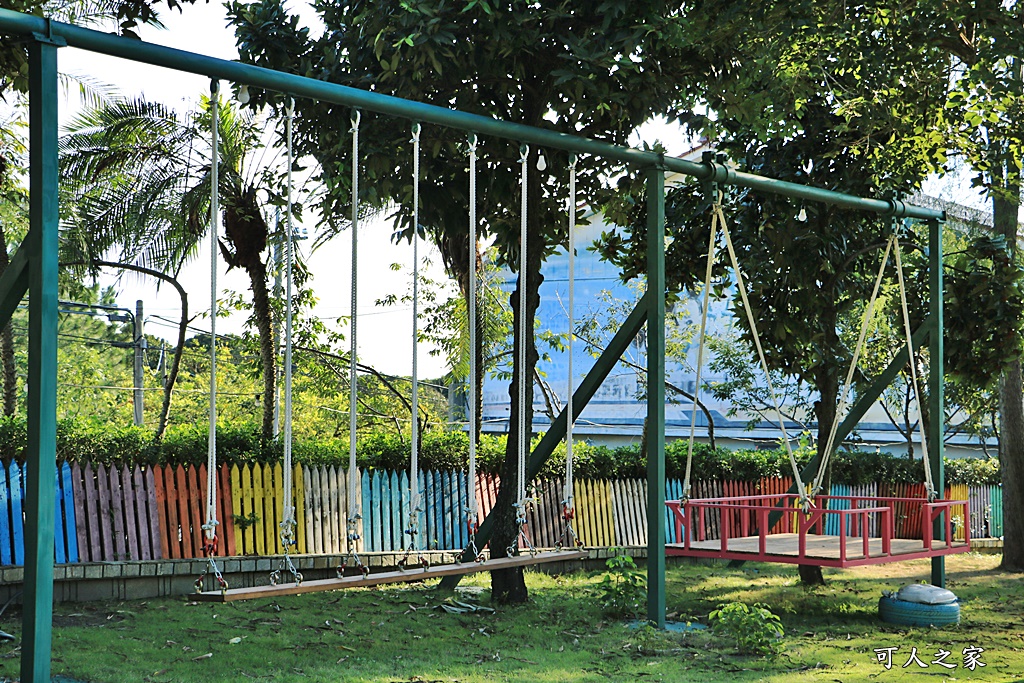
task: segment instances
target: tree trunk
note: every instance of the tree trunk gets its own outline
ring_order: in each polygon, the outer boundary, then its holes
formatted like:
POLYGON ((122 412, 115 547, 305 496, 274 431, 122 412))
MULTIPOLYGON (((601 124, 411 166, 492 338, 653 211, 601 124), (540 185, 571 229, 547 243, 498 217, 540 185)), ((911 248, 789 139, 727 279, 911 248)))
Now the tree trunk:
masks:
MULTIPOLYGON (((17 408, 17 377, 13 336, 12 324, 9 320, 0 331, 0 358, 2 358, 3 380, 3 409, 5 417, 15 415, 17 408)), ((0 277, 5 272, 9 263, 9 257, 5 231, 0 224, 0 277)))
MULTIPOLYGON (((169 414, 174 387, 180 371, 181 360, 188 329, 188 298, 187 293, 177 279, 163 272, 132 264, 99 260, 94 260, 91 265, 95 266, 127 270, 154 277, 171 285, 179 295, 181 307, 178 335, 171 367, 165 383, 162 405, 154 441, 159 444, 165 434, 169 420, 169 414)), ((65 263, 61 266, 78 264, 65 263)))
POLYGON ((268 444, 274 439, 274 417, 276 398, 275 392, 276 372, 276 351, 274 343, 272 314, 270 305, 266 266, 261 259, 256 259, 245 267, 250 279, 250 284, 253 295, 253 313, 259 337, 259 345, 263 379, 263 411, 261 433, 262 444, 268 444))
MULTIPOLYGON (((540 302, 539 288, 543 278, 540 271, 545 243, 540 231, 540 186, 538 173, 530 173, 528 180, 528 249, 524 280, 522 267, 517 282, 517 287, 510 297, 515 331, 513 345, 513 375, 509 390, 511 409, 506 453, 500 476, 500 488, 492 512, 494 524, 490 545, 492 557, 507 557, 507 548, 516 545, 519 536, 514 505, 518 482, 518 450, 520 438, 530 439, 532 432, 532 380, 538 359, 538 355, 534 341, 534 320, 540 302), (526 428, 525 434, 518 434, 519 406, 519 383, 524 376, 528 382, 525 420, 526 428), (526 326, 526 339, 520 339, 519 330, 520 318, 524 313, 519 306, 519 288, 525 286, 527 295, 526 326), (519 362, 519 347, 526 343, 526 368, 521 368, 519 362)), ((525 602, 528 596, 522 568, 496 570, 491 573, 492 599, 499 604, 516 604, 525 602)), ((532 170, 536 160, 534 151, 529 162, 532 170)), ((527 445, 527 459, 531 449, 527 445)))
MULTIPOLYGON (((834 371, 836 354, 832 352, 832 363, 822 363, 815 379, 819 393, 819 400, 815 405, 815 412, 817 420, 817 453, 819 460, 825 456, 828 438, 832 425, 836 418, 836 413, 839 388, 839 381, 834 371)), ((837 312, 833 309, 826 309, 821 315, 821 323, 824 335, 824 348, 833 350, 841 347, 837 332, 837 312)), ((825 584, 822 567, 814 565, 798 565, 798 571, 802 583, 809 586, 825 584)), ((823 495, 828 495, 831 487, 831 463, 824 472, 821 484, 823 495)))
MULTIPOLYGON (((1022 381, 1022 364, 1019 358, 1003 373, 999 386, 1001 432, 999 446, 1003 494, 1004 542, 1002 568, 1011 571, 1024 571, 1024 385, 1022 381)), ((1004 182, 1005 189, 994 189, 993 210, 995 231, 1005 236, 1014 258, 1017 258, 1017 220, 1020 203, 1020 188, 1016 181, 1004 182)))

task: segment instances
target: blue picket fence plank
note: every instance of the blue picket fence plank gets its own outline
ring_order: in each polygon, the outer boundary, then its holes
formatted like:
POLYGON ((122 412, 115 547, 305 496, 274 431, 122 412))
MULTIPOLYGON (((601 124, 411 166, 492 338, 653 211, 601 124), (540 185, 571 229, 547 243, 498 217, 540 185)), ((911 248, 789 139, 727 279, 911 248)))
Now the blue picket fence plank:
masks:
POLYGON ((23 537, 24 529, 23 507, 22 503, 24 499, 24 480, 22 468, 16 463, 12 461, 8 466, 8 475, 11 497, 11 524, 13 544, 13 561, 17 566, 24 563, 24 541, 23 537))
POLYGON ((13 540, 13 524, 11 514, 11 501, 12 497, 8 482, 6 469, 0 467, 0 564, 11 565, 13 560, 12 554, 13 540))
POLYGON ((64 462, 60 470, 60 490, 63 501, 64 513, 63 517, 66 547, 66 561, 70 563, 78 562, 80 558, 79 554, 76 513, 75 509, 72 472, 70 463, 64 462))
POLYGON ((55 487, 57 495, 54 496, 54 540, 55 562, 59 564, 66 563, 66 557, 62 506, 63 498, 60 494, 60 487, 61 473, 57 470, 55 480, 55 487))

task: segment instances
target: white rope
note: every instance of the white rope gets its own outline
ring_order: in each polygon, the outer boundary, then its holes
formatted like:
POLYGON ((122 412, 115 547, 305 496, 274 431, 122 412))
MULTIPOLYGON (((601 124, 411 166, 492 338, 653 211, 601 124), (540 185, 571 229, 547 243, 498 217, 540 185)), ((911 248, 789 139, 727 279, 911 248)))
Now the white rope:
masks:
POLYGON ((570 154, 569 161, 568 233, 568 321, 569 325, 568 346, 568 382, 566 412, 567 417, 566 430, 566 451, 565 478, 563 494, 563 504, 566 513, 571 513, 574 508, 573 457, 573 429, 575 420, 573 394, 574 390, 573 354, 574 344, 574 300, 575 254, 576 196, 576 154, 570 154))
POLYGON ((836 446, 835 442, 841 417, 846 411, 849 393, 852 387, 853 378, 856 371, 873 315, 888 259, 896 239, 894 234, 887 242, 886 247, 868 304, 863 317, 858 339, 839 399, 826 444, 811 491, 811 496, 815 495, 822 490, 822 483, 827 469, 828 463, 836 446))
MULTIPOLYGON (((415 123, 412 128, 413 160, 413 232, 412 236, 413 256, 412 311, 412 343, 411 446, 410 481, 410 528, 414 535, 417 528, 420 509, 420 501, 418 483, 418 448, 419 444, 418 403, 418 310, 419 264, 418 249, 419 215, 420 135, 421 128, 419 123, 415 123)), ((411 540, 415 543, 415 534, 411 540)))
POLYGON ((476 494, 476 456, 477 444, 476 440, 477 420, 477 324, 477 225, 476 188, 477 140, 475 133, 469 135, 469 251, 469 290, 468 313, 469 337, 469 428, 469 448, 468 497, 466 515, 467 526, 472 536, 475 532, 478 521, 476 494))
MULTIPOLYGON (((933 481, 931 472, 929 450, 924 425, 922 404, 913 346, 911 326, 902 266, 901 253, 897 240, 894 245, 895 260, 896 264, 906 344, 915 399, 917 404, 919 433, 922 446, 922 454, 925 477, 925 486, 929 500, 934 499, 937 494, 933 481)), ((932 419, 942 419, 942 415, 932 417, 932 419)), ((933 295, 941 296, 941 292, 933 295)))
POLYGON ((748 298, 745 285, 720 201, 715 204, 714 209, 718 216, 733 270, 736 276, 738 289, 759 358, 762 369, 764 373, 784 444, 793 473, 795 482, 800 492, 801 503, 805 505, 809 504, 806 489, 800 474, 800 469, 793 452, 785 425, 785 419, 782 413, 770 374, 766 359, 748 298))
POLYGON ((359 177, 359 165, 358 160, 360 111, 355 109, 352 116, 352 159, 351 270, 350 337, 349 444, 348 492, 349 524, 360 517, 360 510, 357 504, 356 486, 357 482, 356 464, 357 410, 358 389, 357 368, 357 297, 358 243, 359 193, 358 185, 359 177))
POLYGON ((530 435, 526 433, 527 385, 532 383, 526 373, 527 357, 527 275, 528 268, 527 197, 528 164, 529 146, 524 143, 521 147, 521 209, 520 232, 519 286, 519 343, 518 442, 517 507, 521 520, 525 514, 527 502, 526 495, 526 460, 530 435))
POLYGON ((292 402, 293 302, 293 262, 294 238, 292 200, 293 132, 294 100, 289 98, 286 110, 286 137, 287 159, 286 188, 286 243, 285 254, 286 288, 285 343, 284 431, 283 498, 283 518, 280 523, 282 544, 286 552, 289 546, 293 544, 296 522, 292 488, 292 443, 293 437, 292 428, 293 406, 292 402))
POLYGON ((711 282, 715 257, 715 249, 719 220, 719 211, 714 211, 712 218, 702 300, 701 320, 698 334, 699 341, 695 375, 695 385, 691 415, 691 421, 687 452, 687 456, 682 496, 684 500, 690 498, 692 463, 695 440, 697 412, 701 388, 701 379, 706 343, 706 330, 710 301, 711 282))
POLYGON ((203 526, 208 541, 215 539, 218 524, 217 513, 216 468, 217 464, 216 447, 216 427, 217 419, 216 396, 216 347, 218 238, 219 218, 219 115, 218 111, 219 97, 219 82, 214 79, 211 83, 210 109, 211 115, 211 176, 210 231, 211 270, 211 328, 209 349, 211 366, 210 375, 207 479, 206 522, 203 526))

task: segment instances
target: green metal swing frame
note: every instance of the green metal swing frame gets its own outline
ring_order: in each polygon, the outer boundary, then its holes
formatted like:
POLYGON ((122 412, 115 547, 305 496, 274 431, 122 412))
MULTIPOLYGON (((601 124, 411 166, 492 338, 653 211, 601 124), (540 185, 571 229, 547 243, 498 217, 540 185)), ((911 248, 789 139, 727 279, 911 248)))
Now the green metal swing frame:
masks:
MULTIPOLYGON (((68 46, 232 82, 470 132, 617 160, 646 176, 648 203, 647 291, 574 394, 574 416, 578 416, 638 332, 647 324, 648 444, 648 542, 648 619, 660 628, 665 626, 665 437, 664 342, 665 308, 665 172, 681 173, 708 182, 731 185, 893 217, 925 220, 929 227, 930 316, 914 336, 915 347, 928 343, 931 358, 929 407, 932 415, 943 415, 942 270, 941 211, 913 206, 897 200, 863 198, 740 172, 710 160, 700 163, 355 89, 318 80, 191 53, 7 10, 0 8, 0 33, 26 42, 29 56, 30 148, 30 231, 0 279, 0 324, 7 322, 25 294, 29 293, 28 428, 24 593, 21 676, 24 681, 50 681, 54 548, 57 364, 58 258, 58 48, 68 46)), ((861 398, 839 429, 839 439, 845 437, 908 360, 904 349, 861 398)), ((566 416, 563 411, 531 454, 527 477, 534 477, 566 432, 566 416)), ((929 440, 933 479, 943 490, 943 420, 932 420, 929 440)), ((944 585, 943 557, 932 558, 932 583, 944 585)), ((477 536, 483 544, 490 535, 491 520, 486 518, 477 536)), ((942 538, 943 529, 935 528, 935 538, 942 538)))

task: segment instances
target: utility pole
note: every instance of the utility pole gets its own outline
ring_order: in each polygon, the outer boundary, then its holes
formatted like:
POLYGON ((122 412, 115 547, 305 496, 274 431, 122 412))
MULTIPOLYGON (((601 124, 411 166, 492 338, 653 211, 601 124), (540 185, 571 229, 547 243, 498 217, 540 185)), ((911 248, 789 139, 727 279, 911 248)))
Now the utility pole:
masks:
POLYGON ((134 339, 133 343, 134 357, 134 380, 133 384, 134 388, 133 396, 134 422, 135 426, 143 426, 143 360, 146 343, 143 331, 143 300, 137 300, 134 322, 134 339))

